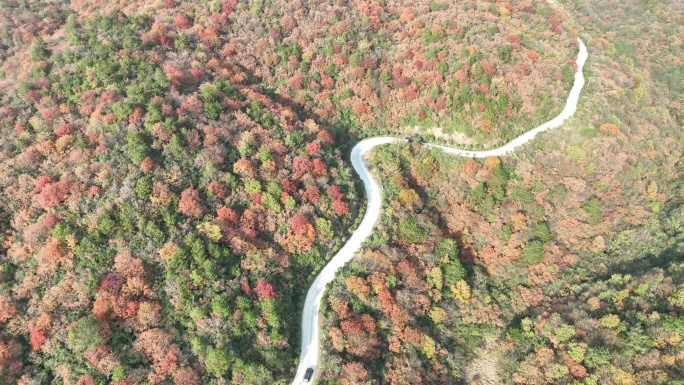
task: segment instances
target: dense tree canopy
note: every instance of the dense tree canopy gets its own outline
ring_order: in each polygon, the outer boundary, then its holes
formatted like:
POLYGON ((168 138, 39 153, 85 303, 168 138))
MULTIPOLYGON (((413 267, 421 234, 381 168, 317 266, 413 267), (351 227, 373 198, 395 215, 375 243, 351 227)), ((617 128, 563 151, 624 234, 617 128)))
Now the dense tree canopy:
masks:
POLYGON ((328 1, 36 1, 0 3, 0 384, 279 384, 291 382, 299 352, 301 306, 313 275, 345 241, 359 219, 362 192, 346 160, 350 146, 359 138, 389 132, 463 144, 467 148, 492 146, 547 120, 561 109, 575 72, 578 32, 592 50, 579 114, 563 132, 550 132, 512 157, 463 160, 445 156, 415 144, 381 148, 369 159, 383 184, 386 202, 377 232, 332 285, 325 299, 323 340, 326 356, 319 378, 326 384, 449 384, 458 382, 676 384, 682 368, 681 196, 682 101, 681 8, 677 1, 612 3, 571 1, 328 1))

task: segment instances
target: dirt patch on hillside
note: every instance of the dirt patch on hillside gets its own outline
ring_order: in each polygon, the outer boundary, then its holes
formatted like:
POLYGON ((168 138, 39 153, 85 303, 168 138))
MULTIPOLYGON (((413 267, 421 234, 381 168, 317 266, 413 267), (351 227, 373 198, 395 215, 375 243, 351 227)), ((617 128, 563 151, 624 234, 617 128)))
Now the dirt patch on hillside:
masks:
POLYGON ((497 347, 497 337, 493 336, 485 342, 485 346, 476 353, 478 357, 477 359, 471 361, 465 368, 465 376, 466 384, 473 385, 497 385, 502 384, 501 380, 498 375, 498 371, 499 353, 497 347))
POLYGON ((432 135, 438 139, 444 140, 457 147, 463 147, 467 145, 476 145, 485 149, 493 147, 495 143, 492 140, 481 144, 475 139, 461 132, 446 133, 439 127, 425 128, 418 126, 413 127, 406 127, 401 131, 409 135, 418 135, 423 136, 432 135))

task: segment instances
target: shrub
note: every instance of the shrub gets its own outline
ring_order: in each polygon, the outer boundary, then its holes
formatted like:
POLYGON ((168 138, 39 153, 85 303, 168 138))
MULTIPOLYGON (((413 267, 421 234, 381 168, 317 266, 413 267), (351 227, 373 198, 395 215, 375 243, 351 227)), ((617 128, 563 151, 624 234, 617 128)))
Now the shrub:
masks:
POLYGON ((550 232, 547 224, 545 223, 537 223, 534 227, 533 229, 533 233, 534 237, 544 243, 548 243, 551 239, 550 232))
POLYGON ((568 375, 569 374, 569 370, 567 366, 560 364, 554 364, 552 368, 552 378, 556 379, 560 379, 568 375))
POLYGON ((205 366, 208 373, 212 374, 217 377, 222 377, 229 371, 231 362, 232 360, 230 355, 226 348, 219 348, 215 349, 212 349, 207 355, 205 359, 205 366))
POLYGON ((152 191, 152 175, 145 175, 137 180, 135 188, 136 195, 141 199, 146 200, 148 199, 152 191))
POLYGON ((447 287, 448 287, 465 278, 466 272, 464 268, 461 263, 457 260, 452 260, 443 267, 443 275, 444 281, 447 287))
POLYGON ((509 45, 505 45, 500 47, 497 49, 497 57, 501 60, 506 63, 508 63, 511 61, 512 53, 512 47, 509 45))
POLYGON ((398 230, 399 236, 403 241, 410 243, 420 243, 424 241, 427 236, 427 231, 418 225, 417 221, 411 217, 406 217, 401 219, 398 230))
POLYGON ((127 153, 131 160, 135 164, 140 164, 148 155, 150 149, 149 144, 150 141, 148 136, 142 133, 138 132, 130 132, 126 135, 127 145, 127 153))
POLYGON ((521 252, 520 256, 520 260, 524 265, 530 266, 539 263, 543 259, 544 255, 544 246, 542 242, 538 240, 533 240, 524 247, 521 252))
POLYGON ((47 48, 47 45, 41 36, 37 36, 34 40, 34 45, 32 51, 32 57, 33 61, 39 61, 44 60, 50 57, 50 52, 47 48))
POLYGON ((555 336, 558 342, 565 342, 569 340, 576 334, 576 330, 575 327, 568 325, 562 325, 562 326, 558 328, 555 332, 555 336))
POLYGON ((588 223, 592 225, 596 225, 600 223, 602 218, 602 205, 600 199, 595 196, 585 203, 582 207, 588 216, 588 223))
POLYGON ((68 330, 67 344, 71 349, 79 353, 84 353, 93 349, 100 345, 103 342, 100 334, 100 327, 97 321, 92 318, 82 318, 73 326, 68 330))
POLYGON ((567 353, 575 362, 580 363, 583 361, 587 350, 587 344, 582 342, 572 342, 568 344, 568 348, 567 353))

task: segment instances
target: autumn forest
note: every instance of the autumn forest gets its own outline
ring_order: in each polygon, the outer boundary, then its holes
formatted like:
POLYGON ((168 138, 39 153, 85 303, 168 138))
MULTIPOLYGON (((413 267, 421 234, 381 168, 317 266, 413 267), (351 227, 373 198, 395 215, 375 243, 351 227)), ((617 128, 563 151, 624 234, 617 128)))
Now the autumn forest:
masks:
POLYGON ((0 0, 0 384, 48 385, 267 385, 291 383, 299 361, 303 301, 314 277, 349 238, 365 212, 364 188, 348 158, 358 140, 379 135, 412 136, 469 150, 492 149, 557 115, 563 107, 577 70, 578 36, 591 52, 577 113, 560 128, 546 132, 506 157, 457 158, 415 142, 379 146, 366 161, 383 190, 383 207, 373 234, 327 288, 321 313, 321 356, 314 383, 328 385, 545 384, 684 385, 684 143, 684 5, 681 1, 485 0, 450 1, 406 0, 118 0, 0 0))

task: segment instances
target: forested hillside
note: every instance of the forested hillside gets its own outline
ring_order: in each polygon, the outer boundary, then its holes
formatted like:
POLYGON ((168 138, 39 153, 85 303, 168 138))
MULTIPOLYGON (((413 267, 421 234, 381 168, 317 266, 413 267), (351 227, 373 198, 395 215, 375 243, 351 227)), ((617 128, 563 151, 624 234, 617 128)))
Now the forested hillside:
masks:
POLYGON ((397 0, 287 1, 253 0, 177 1, 0 1, 0 384, 47 384, 286 384, 292 380, 299 354, 301 305, 312 277, 349 236, 362 212, 363 193, 347 161, 348 150, 359 138, 389 132, 404 136, 414 133, 475 147, 492 147, 550 118, 560 110, 573 80, 577 33, 587 41, 592 57, 585 69, 589 81, 575 120, 512 157, 480 161, 456 159, 413 145, 382 148, 369 159, 385 187, 386 209, 375 236, 329 290, 324 325, 326 355, 318 382, 329 384, 451 384, 466 378, 469 382, 655 384, 682 377, 681 231, 682 66, 682 6, 676 0, 587 4, 580 1, 427 1, 397 0))
MULTIPOLYGON (((262 87, 239 62, 225 61, 218 50, 205 48, 192 37, 170 44, 156 29, 163 28, 149 17, 113 12, 86 18, 64 13, 60 31, 42 38, 37 34, 23 52, 16 46, 3 64, 2 125, 2 248, 0 284, 0 383, 67 384, 211 383, 222 377, 235 384, 270 384, 287 381, 296 365, 300 326, 296 314, 312 273, 324 264, 330 251, 347 238, 359 211, 350 169, 342 159, 345 143, 337 143, 329 131, 262 87)), ((182 31, 190 25, 177 21, 174 30, 182 31)))
POLYGON ((354 137, 415 124, 449 126, 480 139, 505 137, 530 122, 543 120, 565 95, 571 73, 572 37, 561 27, 563 17, 547 5, 531 2, 514 8, 511 4, 380 2, 182 2, 168 0, 156 2, 1 2, 0 47, 1 191, 0 382, 30 384, 285 383, 291 378, 299 351, 299 315, 304 293, 312 276, 347 237, 359 213, 359 195, 344 156, 354 137), (529 88, 515 86, 514 81, 526 78, 529 88))
POLYGON ((681 384, 684 364, 683 241, 682 172, 681 155, 684 144, 682 96, 683 8, 678 2, 643 2, 597 3, 563 1, 561 6, 589 46, 590 56, 584 71, 588 81, 575 116, 562 128, 548 132, 531 144, 504 158, 463 159, 428 150, 418 144, 389 146, 375 151, 370 160, 384 188, 386 206, 376 234, 363 251, 338 277, 326 298, 326 364, 323 384, 452 384, 461 381, 474 384, 681 384))
POLYGON ((266 67, 254 65, 255 75, 277 88, 279 93, 289 95, 329 124, 338 121, 351 133, 366 136, 381 132, 405 133, 418 126, 426 136, 448 139, 474 146, 502 142, 542 122, 559 112, 573 80, 577 43, 573 36, 574 30, 563 27, 565 16, 543 1, 504 2, 482 1, 303 1, 282 2, 250 1, 249 7, 237 8, 232 34, 238 36, 236 56, 247 63, 265 63, 266 67))

